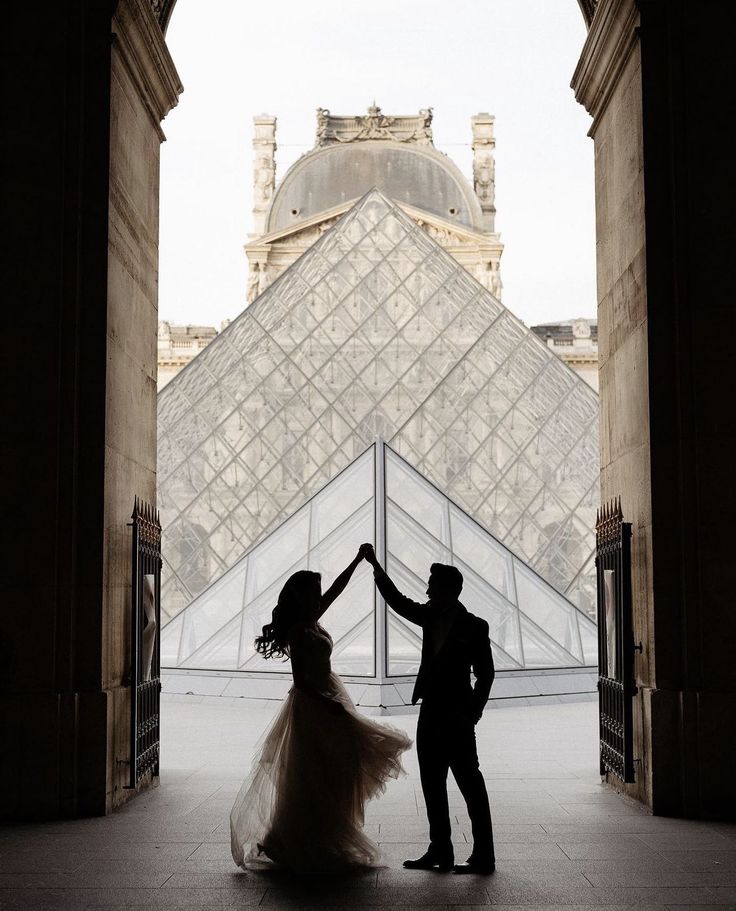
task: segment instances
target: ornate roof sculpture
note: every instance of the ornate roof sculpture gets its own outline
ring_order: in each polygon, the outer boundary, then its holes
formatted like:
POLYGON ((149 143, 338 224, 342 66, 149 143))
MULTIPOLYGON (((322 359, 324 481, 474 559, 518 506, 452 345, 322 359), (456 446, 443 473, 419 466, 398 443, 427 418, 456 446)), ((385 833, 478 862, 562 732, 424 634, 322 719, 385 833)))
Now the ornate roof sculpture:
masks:
MULTIPOLYGON (((363 541, 373 541, 383 564, 404 593, 424 603, 427 576, 432 562, 453 563, 465 576, 461 599, 467 608, 488 621, 497 670, 589 667, 597 663, 597 626, 381 441, 376 443, 357 457, 310 500, 252 548, 163 629, 162 662, 165 667, 290 675, 290 663, 267 661, 254 650, 254 639, 269 620, 279 592, 289 574, 302 569, 322 572, 326 585, 345 567, 363 541)), ((369 564, 361 563, 341 599, 323 619, 334 641, 332 664, 342 676, 363 678, 381 684, 417 674, 422 640, 414 628, 387 608, 376 592, 369 564)), ((408 702, 410 688, 398 686, 381 695, 381 705, 408 702)))
POLYGON ((471 117, 473 160, 472 180, 468 179, 449 157, 435 148, 432 136, 432 108, 423 109, 416 115, 386 115, 374 102, 365 115, 338 116, 318 107, 316 145, 297 160, 276 184, 276 118, 264 114, 254 118, 254 190, 253 231, 245 248, 250 266, 247 297, 249 303, 297 259, 333 220, 343 214, 374 186, 397 204, 440 243, 494 295, 501 298, 500 260, 503 248, 495 227, 495 118, 486 112, 471 117))
POLYGON ((598 397, 527 328, 403 212, 377 191, 371 191, 330 229, 166 387, 159 396, 159 503, 164 531, 163 611, 171 618, 205 590, 250 548, 300 507, 380 435, 402 457, 561 593, 585 611, 595 602, 594 521, 598 495, 598 397))
POLYGON ((427 146, 433 146, 431 125, 433 117, 432 108, 422 109, 417 116, 386 116, 374 101, 364 116, 333 116, 328 109, 317 108, 317 122, 316 147, 323 147, 331 144, 370 140, 387 140, 403 143, 407 142, 427 146))

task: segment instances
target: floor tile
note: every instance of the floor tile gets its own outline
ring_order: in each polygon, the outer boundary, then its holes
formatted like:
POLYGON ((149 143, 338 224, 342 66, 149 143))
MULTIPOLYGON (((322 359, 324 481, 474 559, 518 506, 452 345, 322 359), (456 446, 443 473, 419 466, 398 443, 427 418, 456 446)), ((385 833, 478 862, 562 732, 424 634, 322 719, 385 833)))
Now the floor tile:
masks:
MULTIPOLYGON (((488 714, 478 728, 479 753, 493 811, 498 871, 492 877, 460 876, 403 870, 403 859, 420 855, 427 847, 428 827, 415 754, 407 756, 407 776, 389 783, 384 796, 367 807, 366 832, 381 845, 383 866, 356 877, 297 877, 279 873, 243 873, 230 860, 229 810, 250 765, 254 747, 278 707, 246 701, 164 697, 165 718, 161 783, 109 817, 0 828, 0 909, 32 911, 100 911, 188 909, 219 911, 319 909, 323 911, 416 911, 477 911, 491 907, 501 911, 599 911, 736 908, 736 825, 652 817, 600 784, 597 767, 597 709, 594 703, 519 706, 488 714)), ((472 848, 471 826, 461 794, 450 777, 449 794, 457 861, 464 861, 472 848)), ((416 715, 390 719, 415 738, 416 715)))

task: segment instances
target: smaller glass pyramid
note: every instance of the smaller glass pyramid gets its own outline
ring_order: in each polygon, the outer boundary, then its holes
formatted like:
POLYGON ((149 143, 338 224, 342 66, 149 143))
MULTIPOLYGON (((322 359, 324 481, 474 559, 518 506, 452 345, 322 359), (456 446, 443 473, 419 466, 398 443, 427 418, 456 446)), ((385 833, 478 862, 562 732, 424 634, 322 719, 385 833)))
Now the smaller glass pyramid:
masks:
MULTIPOLYGON (((290 674, 289 662, 265 661, 254 649, 254 639, 269 620, 280 590, 288 576, 301 568, 322 572, 325 586, 344 568, 364 541, 372 541, 398 588, 417 601, 426 602, 426 583, 431 563, 442 562, 459 566, 465 580, 461 599, 467 608, 488 621, 497 670, 593 666, 597 661, 597 630, 592 621, 383 442, 378 441, 355 459, 296 512, 252 548, 165 627, 162 633, 162 663, 165 667, 274 674, 290 674)), ((422 640, 417 631, 388 609, 376 593, 369 564, 361 563, 342 597, 331 608, 322 621, 334 639, 333 668, 343 676, 380 681, 417 674, 422 640)))

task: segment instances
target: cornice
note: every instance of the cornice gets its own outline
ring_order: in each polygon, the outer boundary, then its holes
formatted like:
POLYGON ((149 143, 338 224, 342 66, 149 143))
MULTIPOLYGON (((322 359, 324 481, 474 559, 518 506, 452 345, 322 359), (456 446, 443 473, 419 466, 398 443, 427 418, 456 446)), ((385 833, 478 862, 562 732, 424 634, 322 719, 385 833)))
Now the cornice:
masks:
POLYGON ((416 221, 420 220, 425 223, 457 236, 461 240, 477 244, 482 247, 487 246, 493 247, 500 244, 500 236, 495 233, 488 233, 477 231, 449 220, 444 219, 434 214, 407 204, 396 201, 396 205, 406 214, 416 221))
POLYGON ((258 235, 246 244, 246 248, 262 245, 268 245, 319 225, 325 221, 343 214, 355 205, 361 197, 358 197, 327 209, 315 215, 280 230, 258 235))
POLYGON ((598 0, 578 0, 579 6, 587 27, 589 28, 594 17, 598 0))
MULTIPOLYGON (((420 221, 457 236, 462 241, 476 244, 483 248, 494 249, 501 246, 500 237, 497 233, 488 234, 470 229, 466 226, 447 220, 410 205, 394 200, 394 204, 415 221, 420 221)), ((293 236, 341 215, 353 207, 361 197, 357 197, 281 230, 257 236, 245 244, 246 251, 264 252, 273 244, 293 236)))
POLYGON ((158 20, 163 33, 165 35, 171 15, 175 6, 176 0, 152 0, 152 5, 155 14, 158 9, 158 20))
POLYGON ((121 59, 138 90, 141 98, 152 119, 161 138, 165 138, 159 124, 166 115, 177 103, 183 87, 175 66, 165 42, 162 30, 148 0, 119 0, 112 23, 116 38, 116 46, 121 59))
POLYGON ((590 29, 571 83, 577 101, 583 106, 594 119, 588 134, 593 135, 632 50, 638 41, 637 29, 639 24, 639 13, 634 0, 600 0, 597 5, 590 29))

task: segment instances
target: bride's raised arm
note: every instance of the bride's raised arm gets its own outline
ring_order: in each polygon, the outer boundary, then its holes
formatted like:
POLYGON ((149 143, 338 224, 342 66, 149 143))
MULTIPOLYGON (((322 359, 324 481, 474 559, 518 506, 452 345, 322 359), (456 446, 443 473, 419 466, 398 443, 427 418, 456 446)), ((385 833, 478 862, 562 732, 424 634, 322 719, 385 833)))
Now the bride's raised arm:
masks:
POLYGON ((338 575, 328 589, 321 595, 320 610, 319 617, 323 614, 339 596, 344 590, 348 584, 354 571, 363 558, 362 550, 359 550, 357 554, 344 570, 338 575))

